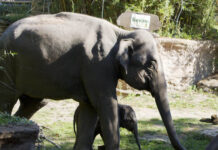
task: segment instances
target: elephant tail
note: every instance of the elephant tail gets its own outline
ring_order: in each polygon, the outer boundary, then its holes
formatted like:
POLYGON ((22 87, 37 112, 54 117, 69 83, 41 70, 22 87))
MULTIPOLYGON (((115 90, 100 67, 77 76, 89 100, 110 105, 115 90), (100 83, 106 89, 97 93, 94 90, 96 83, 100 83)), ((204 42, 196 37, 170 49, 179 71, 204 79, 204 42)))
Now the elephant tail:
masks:
POLYGON ((73 122, 73 127, 75 135, 76 137, 77 133, 77 125, 78 121, 79 109, 78 108, 75 110, 73 122))

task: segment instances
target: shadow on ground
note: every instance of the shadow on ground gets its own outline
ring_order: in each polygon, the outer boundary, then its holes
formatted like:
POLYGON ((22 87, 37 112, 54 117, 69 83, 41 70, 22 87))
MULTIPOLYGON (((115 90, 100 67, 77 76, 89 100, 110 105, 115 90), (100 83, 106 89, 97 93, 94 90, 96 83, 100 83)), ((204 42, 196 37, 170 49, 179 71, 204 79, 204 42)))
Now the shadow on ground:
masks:
MULTIPOLYGON (((178 119, 174 120, 175 127, 182 145, 184 145, 185 146, 187 150, 205 150, 205 148, 209 143, 211 139, 201 134, 200 131, 201 130, 209 128, 213 126, 211 124, 203 123, 196 119, 186 118, 180 118, 182 119, 178 119)), ((139 129, 140 142, 142 147, 142 150, 173 150, 173 149, 170 143, 168 143, 168 139, 166 131, 164 126, 162 122, 162 120, 156 119, 152 119, 147 121, 141 121, 143 120, 138 121, 139 129), (159 137, 157 138, 152 138, 150 139, 146 137, 148 137, 159 137), (160 139, 163 138, 163 140, 160 139)), ((121 129, 121 140, 120 144, 121 150, 137 150, 138 148, 135 141, 134 136, 128 131, 124 129, 121 129)), ((72 150, 74 144, 75 136, 72 132, 73 135, 72 137, 66 136, 67 137, 62 136, 62 139, 56 139, 62 144, 58 144, 61 146, 61 150, 72 150), (69 140, 73 142, 66 142, 69 140)), ((54 145, 49 144, 45 144, 43 150, 57 150, 54 145)), ((98 145, 102 145, 102 141, 99 137, 97 140, 96 138, 94 145, 94 149, 96 149, 98 145)))

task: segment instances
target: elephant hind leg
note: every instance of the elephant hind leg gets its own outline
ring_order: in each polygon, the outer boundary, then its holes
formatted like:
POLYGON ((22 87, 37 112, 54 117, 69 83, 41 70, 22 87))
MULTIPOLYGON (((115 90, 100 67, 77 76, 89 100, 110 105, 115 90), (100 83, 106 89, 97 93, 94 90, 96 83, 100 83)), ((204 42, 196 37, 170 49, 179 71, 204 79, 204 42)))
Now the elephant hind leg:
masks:
POLYGON ((47 100, 42 99, 40 98, 36 98, 30 97, 26 95, 23 95, 19 97, 20 104, 19 108, 15 114, 15 115, 20 117, 24 117, 28 119, 30 119, 34 114, 36 112, 43 107, 48 103, 47 100))
POLYGON ((80 110, 79 111, 77 119, 77 128, 76 141, 74 146, 74 150, 92 150, 93 139, 94 135, 94 131, 96 126, 97 120, 97 114, 93 108, 88 104, 80 103, 78 108, 76 108, 80 110))

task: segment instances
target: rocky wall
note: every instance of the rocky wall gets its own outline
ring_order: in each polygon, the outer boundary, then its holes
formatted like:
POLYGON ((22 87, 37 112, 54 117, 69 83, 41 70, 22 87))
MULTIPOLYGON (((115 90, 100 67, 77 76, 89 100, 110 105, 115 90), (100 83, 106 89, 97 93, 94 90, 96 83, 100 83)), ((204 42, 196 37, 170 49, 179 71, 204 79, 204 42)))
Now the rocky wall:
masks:
POLYGON ((201 41, 189 40, 170 38, 157 38, 158 45, 162 60, 167 81, 168 81, 168 87, 170 88, 182 90, 187 88, 195 84, 200 80, 204 78, 213 74, 218 73, 218 43, 210 41, 201 41))

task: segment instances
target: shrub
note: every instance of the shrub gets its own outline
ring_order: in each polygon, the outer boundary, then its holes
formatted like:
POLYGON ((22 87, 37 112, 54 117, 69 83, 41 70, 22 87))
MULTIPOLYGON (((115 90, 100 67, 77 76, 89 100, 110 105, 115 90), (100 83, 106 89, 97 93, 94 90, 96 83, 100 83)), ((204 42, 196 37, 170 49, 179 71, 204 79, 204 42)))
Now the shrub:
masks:
POLYGON ((10 125, 30 125, 35 123, 24 118, 22 118, 15 116, 10 116, 9 114, 0 112, 0 124, 1 126, 10 125))

